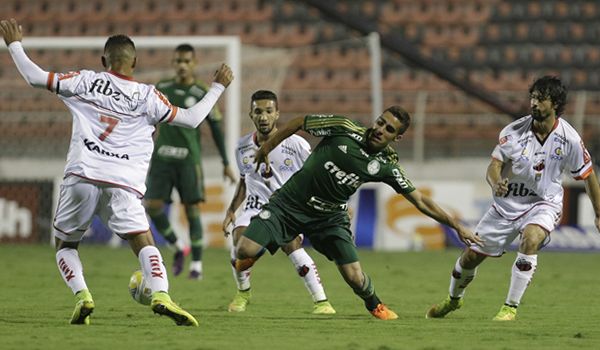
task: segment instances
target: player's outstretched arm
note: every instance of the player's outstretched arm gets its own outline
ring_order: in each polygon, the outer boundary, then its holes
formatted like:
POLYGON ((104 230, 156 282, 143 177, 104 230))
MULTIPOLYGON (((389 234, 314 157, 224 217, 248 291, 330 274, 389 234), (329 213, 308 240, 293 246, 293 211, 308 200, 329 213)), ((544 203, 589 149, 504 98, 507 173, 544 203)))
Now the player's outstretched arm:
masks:
POLYGON ((261 163, 265 163, 266 167, 265 171, 269 172, 270 170, 268 159, 268 155, 270 152, 272 150, 284 140, 292 135, 301 129, 304 123, 305 117, 296 117, 290 121, 281 128, 278 129, 277 132, 266 141, 261 146, 257 151, 255 155, 256 171, 258 171, 261 163))
POLYGON ((171 122, 171 124, 184 127, 195 128, 199 126, 202 121, 206 118, 226 88, 230 84, 233 79, 233 75, 231 69, 227 65, 223 63, 220 68, 216 71, 214 80, 211 86, 203 98, 190 108, 188 109, 179 108, 174 118, 171 122))
POLYGON ((460 240, 467 245, 476 244, 482 246, 483 242, 480 237, 476 235, 468 229, 464 227, 435 203, 432 199, 416 189, 414 191, 402 195, 408 200, 418 209, 423 213, 437 221, 454 229, 458 234, 460 240))
POLYGON ((594 170, 592 171, 585 180, 585 186, 586 192, 591 200, 592 204, 595 214, 595 218, 594 223, 598 231, 600 232, 600 186, 596 174, 594 170))
POLYGON ((236 188, 236 190, 231 202, 226 212, 225 218, 222 224, 222 229, 226 237, 231 233, 228 229, 235 219, 235 213, 244 200, 246 191, 246 186, 245 181, 242 177, 236 188))
POLYGON ((34 87, 45 88, 47 87, 49 73, 43 70, 38 66, 26 55, 21 43, 23 35, 21 26, 14 19, 0 21, 0 31, 7 46, 13 60, 17 68, 27 83, 34 87))

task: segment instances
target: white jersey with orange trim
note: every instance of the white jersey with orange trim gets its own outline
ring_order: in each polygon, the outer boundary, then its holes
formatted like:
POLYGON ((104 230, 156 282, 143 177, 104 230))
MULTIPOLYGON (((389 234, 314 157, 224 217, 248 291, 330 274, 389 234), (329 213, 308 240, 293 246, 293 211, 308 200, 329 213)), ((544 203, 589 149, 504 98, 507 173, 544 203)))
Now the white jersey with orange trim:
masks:
POLYGON ((47 88, 57 94, 69 109, 73 117, 72 133, 64 176, 75 175, 88 179, 133 189, 141 197, 145 192, 145 179, 153 149, 152 135, 157 123, 171 121, 177 113, 177 107, 171 105, 168 100, 154 86, 133 81, 129 78, 112 72, 97 72, 84 70, 63 74, 48 73, 47 88))
POLYGON ((593 169, 591 158, 576 130, 565 120, 561 118, 557 119, 551 131, 545 140, 538 140, 532 129, 533 119, 530 115, 521 118, 509 124, 500 132, 498 145, 494 149, 492 157, 508 164, 504 167, 502 177, 509 177, 508 193, 502 197, 494 196, 494 207, 502 216, 508 219, 516 219, 535 206, 547 205, 561 212, 563 198, 562 175, 567 171, 575 180, 581 180, 587 178, 593 169))
POLYGON ((259 147, 256 141, 256 133, 251 133, 240 138, 237 146, 235 155, 240 175, 244 180, 246 185, 246 196, 243 208, 243 213, 236 221, 234 227, 240 226, 240 221, 245 221, 249 222, 249 218, 260 211, 260 209, 269 199, 273 192, 277 190, 296 172, 300 169, 310 154, 310 146, 308 142, 300 136, 294 134, 284 140, 269 153, 268 157, 270 164, 271 173, 265 174, 264 169, 264 164, 261 164, 261 171, 255 172, 256 162, 254 164, 255 154, 259 147))

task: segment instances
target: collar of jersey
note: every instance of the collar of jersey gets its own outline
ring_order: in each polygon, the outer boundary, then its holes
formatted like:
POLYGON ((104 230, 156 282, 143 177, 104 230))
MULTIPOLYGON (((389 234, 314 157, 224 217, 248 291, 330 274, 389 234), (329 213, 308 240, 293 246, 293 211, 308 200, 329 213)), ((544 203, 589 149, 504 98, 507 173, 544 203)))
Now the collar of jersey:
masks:
POLYGON ((122 79, 133 81, 133 77, 126 76, 111 70, 112 71, 108 71, 108 73, 116 76, 122 79))

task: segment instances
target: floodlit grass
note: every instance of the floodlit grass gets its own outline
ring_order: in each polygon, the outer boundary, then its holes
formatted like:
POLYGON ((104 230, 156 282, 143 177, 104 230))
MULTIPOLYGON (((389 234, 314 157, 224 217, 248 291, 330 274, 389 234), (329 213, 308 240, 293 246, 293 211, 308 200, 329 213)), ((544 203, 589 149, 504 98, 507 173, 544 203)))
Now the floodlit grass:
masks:
MULTIPOLYGON (((128 279, 138 265, 137 260, 129 250, 87 245, 83 243, 80 250, 88 285, 96 303, 90 327, 68 325, 74 302, 70 290, 65 286, 56 268, 53 248, 45 246, 1 245, 0 253, 0 349, 244 349, 351 349, 441 349, 600 349, 600 255, 541 252, 537 272, 520 308, 517 321, 505 323, 491 321, 506 297, 514 252, 501 259, 487 259, 469 288, 463 308, 444 319, 428 321, 423 317, 430 305, 443 299, 447 293, 449 273, 460 251, 409 253, 360 252, 362 267, 372 277, 379 297, 400 315, 396 321, 377 321, 365 310, 360 299, 346 286, 334 265, 314 251, 308 250, 316 262, 329 299, 338 312, 335 316, 312 316, 312 301, 288 259, 283 253, 262 257, 252 272, 253 297, 247 311, 239 314, 227 313, 227 306, 235 291, 227 250, 206 249, 204 261, 205 279, 199 282, 187 280, 185 275, 170 278, 172 298, 199 319, 200 328, 176 327, 169 319, 153 315, 149 308, 135 303, 127 292, 128 279)), ((167 264, 172 263, 170 250, 161 248, 167 264)))

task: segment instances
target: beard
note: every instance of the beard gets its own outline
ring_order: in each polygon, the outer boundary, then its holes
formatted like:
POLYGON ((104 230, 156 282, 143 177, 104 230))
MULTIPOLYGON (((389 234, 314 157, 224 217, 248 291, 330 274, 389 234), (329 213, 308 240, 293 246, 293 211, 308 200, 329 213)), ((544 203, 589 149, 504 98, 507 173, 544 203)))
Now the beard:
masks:
POLYGON ((544 115, 537 109, 533 109, 531 114, 534 120, 539 122, 542 121, 543 121, 549 117, 549 115, 544 115))

